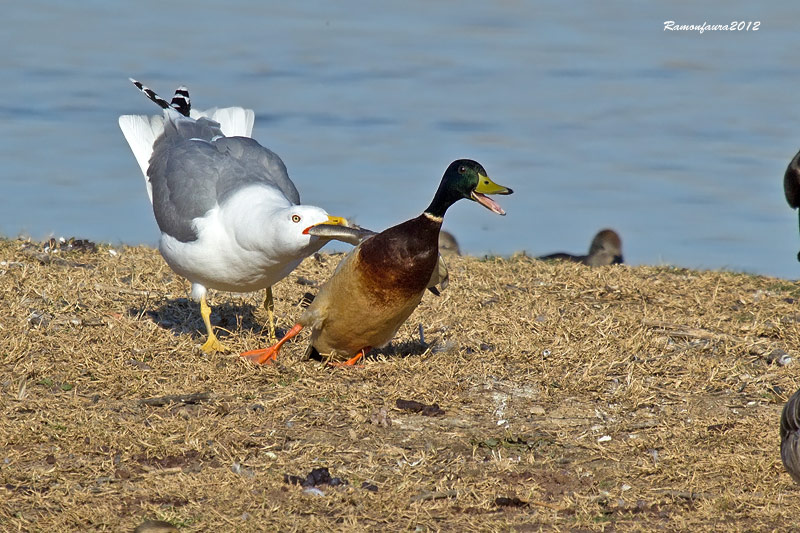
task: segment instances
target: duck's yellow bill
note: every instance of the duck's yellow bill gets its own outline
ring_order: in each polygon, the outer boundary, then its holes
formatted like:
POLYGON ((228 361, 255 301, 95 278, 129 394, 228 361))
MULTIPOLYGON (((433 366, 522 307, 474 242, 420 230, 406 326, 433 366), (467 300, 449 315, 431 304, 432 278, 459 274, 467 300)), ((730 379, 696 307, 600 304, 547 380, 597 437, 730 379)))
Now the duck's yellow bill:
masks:
POLYGON ((506 195, 514 193, 512 189, 499 185, 492 181, 489 177, 482 174, 478 174, 479 180, 478 184, 471 194, 471 198, 490 210, 500 215, 506 215, 505 211, 501 208, 499 204, 485 195, 490 194, 506 195))
POLYGON ((507 195, 513 193, 512 189, 499 185, 492 181, 489 177, 482 174, 478 174, 479 182, 474 191, 483 194, 494 194, 507 195))

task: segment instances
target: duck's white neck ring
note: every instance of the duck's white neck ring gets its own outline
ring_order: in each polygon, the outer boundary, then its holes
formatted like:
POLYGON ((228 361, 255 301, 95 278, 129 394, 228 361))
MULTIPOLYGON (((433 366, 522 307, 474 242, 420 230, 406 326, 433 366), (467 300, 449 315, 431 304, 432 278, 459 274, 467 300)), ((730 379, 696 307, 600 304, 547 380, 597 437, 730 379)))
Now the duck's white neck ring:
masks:
POLYGON ((427 212, 424 212, 423 215, 427 217, 430 220, 436 223, 441 224, 443 223, 443 217, 439 217, 427 212))

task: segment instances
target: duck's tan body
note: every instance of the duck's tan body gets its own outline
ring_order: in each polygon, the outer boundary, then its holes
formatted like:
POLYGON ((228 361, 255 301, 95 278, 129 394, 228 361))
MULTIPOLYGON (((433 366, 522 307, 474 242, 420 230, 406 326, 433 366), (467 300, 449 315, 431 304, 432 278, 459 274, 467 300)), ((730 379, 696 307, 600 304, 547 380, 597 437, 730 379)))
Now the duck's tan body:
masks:
POLYGON ((311 345, 322 355, 351 356, 368 347, 381 347, 389 342, 420 302, 438 263, 438 250, 436 246, 439 225, 420 217, 394 227, 366 240, 343 259, 330 279, 325 283, 309 308, 304 312, 299 321, 303 326, 312 328, 311 345), (408 237, 409 230, 413 230, 413 238, 408 237))

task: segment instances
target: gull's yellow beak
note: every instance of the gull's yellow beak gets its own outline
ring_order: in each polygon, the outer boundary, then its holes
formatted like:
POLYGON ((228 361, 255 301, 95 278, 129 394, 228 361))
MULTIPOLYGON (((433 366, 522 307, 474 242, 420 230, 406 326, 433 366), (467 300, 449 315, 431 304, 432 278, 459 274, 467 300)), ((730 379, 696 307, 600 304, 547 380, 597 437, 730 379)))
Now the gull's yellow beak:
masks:
POLYGON ((329 224, 345 226, 349 226, 349 223, 346 218, 342 217, 339 217, 328 215, 328 221, 324 223, 329 224))
POLYGON ((309 230, 314 227, 320 225, 330 225, 343 226, 348 227, 349 223, 346 218, 328 215, 328 220, 313 225, 306 228, 301 232, 304 234, 309 234, 309 230))

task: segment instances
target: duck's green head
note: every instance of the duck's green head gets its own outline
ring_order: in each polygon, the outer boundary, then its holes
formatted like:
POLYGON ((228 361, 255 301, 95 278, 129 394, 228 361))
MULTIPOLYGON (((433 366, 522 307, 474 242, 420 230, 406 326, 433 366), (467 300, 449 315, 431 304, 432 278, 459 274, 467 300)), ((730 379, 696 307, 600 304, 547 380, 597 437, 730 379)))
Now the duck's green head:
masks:
POLYGON ((479 203, 499 215, 505 215, 505 211, 493 200, 485 195, 494 194, 507 195, 513 193, 512 189, 497 184, 491 180, 482 165, 475 161, 466 159, 460 159, 451 163, 445 172, 438 190, 426 212, 437 217, 442 217, 450 205, 461 199, 470 199, 479 203))

